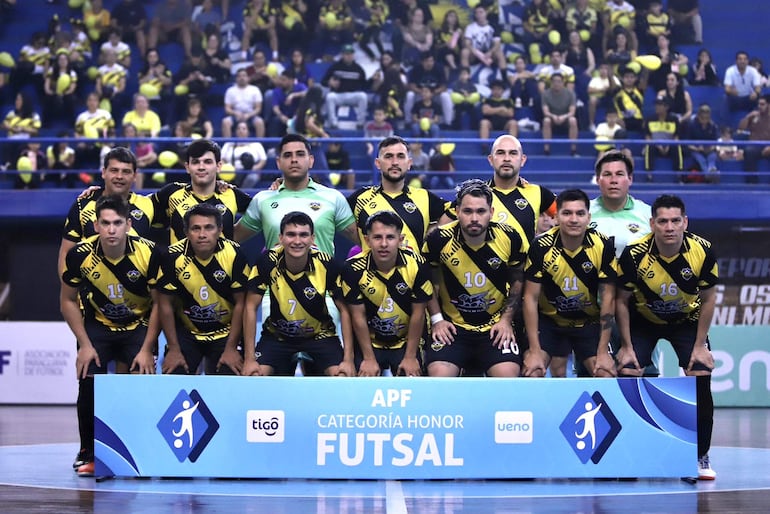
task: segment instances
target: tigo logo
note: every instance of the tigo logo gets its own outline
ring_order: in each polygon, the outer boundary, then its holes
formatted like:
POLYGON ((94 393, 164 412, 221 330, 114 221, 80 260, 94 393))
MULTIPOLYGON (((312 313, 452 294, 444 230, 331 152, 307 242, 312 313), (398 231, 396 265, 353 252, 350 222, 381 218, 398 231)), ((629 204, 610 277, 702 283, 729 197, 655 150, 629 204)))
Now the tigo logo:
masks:
POLYGON ((533 441, 533 413, 530 411, 499 411, 495 413, 495 443, 500 444, 531 444, 533 441))
POLYGON ((189 394, 183 390, 181 390, 158 423, 157 427, 173 452, 181 463, 186 459, 195 462, 218 430, 219 425, 197 390, 192 390, 189 394))
POLYGON ((280 410, 248 410, 246 418, 246 441, 252 443, 280 443, 284 442, 285 421, 285 412, 280 410))
POLYGON ((619 433, 622 427, 602 396, 598 391, 591 395, 584 391, 560 426, 560 430, 576 454, 584 464, 590 459, 595 465, 599 462, 619 433))

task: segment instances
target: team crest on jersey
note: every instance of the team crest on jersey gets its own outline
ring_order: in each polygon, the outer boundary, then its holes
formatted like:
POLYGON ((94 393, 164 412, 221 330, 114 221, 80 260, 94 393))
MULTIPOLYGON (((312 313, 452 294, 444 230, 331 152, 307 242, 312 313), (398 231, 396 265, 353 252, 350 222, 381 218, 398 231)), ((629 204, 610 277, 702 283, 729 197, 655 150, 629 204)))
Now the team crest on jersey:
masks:
POLYGON ((303 291, 305 297, 309 300, 313 299, 316 296, 317 292, 315 288, 311 287, 305 287, 303 291))
POLYGON ((589 261, 587 261, 581 264, 582 269, 585 273, 589 273, 594 267, 593 263, 589 261))
POLYGON ((137 270, 131 270, 127 272, 127 278, 132 282, 136 282, 141 276, 140 272, 137 270))
POLYGON ((309 205, 309 206, 312 210, 317 211, 321 208, 321 206, 320 202, 311 202, 309 205))
POLYGON ((632 223, 628 224, 627 229, 633 234, 635 234, 641 230, 641 228, 639 224, 635 223, 632 223))
POLYGON ((409 213, 413 213, 417 210, 417 206, 412 202, 407 202, 403 204, 404 209, 409 213))
POLYGON ((499 269, 502 264, 503 264, 501 259, 497 257, 493 257, 493 258, 488 259, 487 263, 491 268, 495 270, 499 269))
POLYGON ((519 198, 521 199, 517 199, 514 203, 516 207, 520 210, 524 210, 525 209, 529 206, 529 202, 525 199, 523 198, 519 198))
POLYGON ((441 342, 434 340, 431 344, 431 349, 434 351, 438 351, 442 350, 445 346, 445 344, 441 342))
POLYGON ((684 280, 689 280, 693 278, 694 274, 693 270, 691 268, 687 267, 688 268, 683 268, 680 273, 681 273, 682 278, 686 279, 684 280))
POLYGON ((403 282, 401 282, 396 285, 396 291, 400 294, 402 295, 407 293, 409 289, 408 285, 403 282))
POLYGON ((278 202, 272 202, 270 205, 271 208, 274 209, 278 208, 279 204, 278 202))
POLYGON ((226 273, 222 270, 216 270, 213 274, 214 279, 219 283, 223 282, 226 277, 226 273))
POLYGON ((130 215, 133 219, 138 221, 139 220, 143 217, 144 213, 139 209, 134 209, 130 211, 130 215))
POLYGON ((227 208, 224 204, 220 203, 218 204, 216 204, 215 207, 221 214, 225 214, 226 210, 227 212, 227 208))

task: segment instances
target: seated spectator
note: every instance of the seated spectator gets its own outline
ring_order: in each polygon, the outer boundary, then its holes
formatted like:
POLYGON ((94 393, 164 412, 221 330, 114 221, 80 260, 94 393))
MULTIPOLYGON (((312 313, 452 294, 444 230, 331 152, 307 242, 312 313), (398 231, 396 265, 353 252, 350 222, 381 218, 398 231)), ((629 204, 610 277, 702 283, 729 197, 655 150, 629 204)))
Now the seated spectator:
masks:
POLYGON ((215 33, 219 34, 223 18, 218 8, 214 6, 213 0, 202 0, 201 4, 193 8, 191 20, 191 33, 193 41, 205 40, 209 34, 215 33))
POLYGON ((744 151, 738 148, 733 138, 732 128, 726 125, 721 128, 717 149, 718 157, 720 161, 742 161, 744 158, 744 151))
POLYGON ((522 41, 527 47, 531 63, 536 65, 543 63, 543 55, 549 54, 552 49, 552 45, 549 40, 548 35, 554 28, 551 17, 551 10, 549 0, 533 0, 526 7, 523 18, 523 30, 522 41))
MULTIPOLYGON (((719 129, 712 120, 711 115, 711 108, 706 104, 701 104, 698 109, 696 116, 692 119, 685 122, 688 123, 686 139, 702 141, 717 141, 719 137, 719 129)), ((708 174, 706 181, 711 182, 718 182, 718 175, 719 171, 716 165, 717 159, 717 147, 712 144, 698 143, 700 144, 688 145, 688 149, 696 162, 700 171, 708 174)))
MULTIPOLYGON (((625 138, 626 132, 620 124, 617 112, 608 109, 605 115, 605 121, 599 124, 595 130, 595 138, 597 142, 594 146, 600 154, 616 147, 617 146, 610 141, 621 140, 625 138)), ((592 183, 595 183, 595 175, 592 183)), ((627 149, 622 150, 627 152, 627 149)))
POLYGON ((182 120, 187 123, 190 129, 190 135, 194 137, 197 136, 207 139, 211 139, 214 134, 213 125, 208 117, 200 99, 196 97, 189 97, 186 110, 182 120))
POLYGON ((41 185, 46 175, 44 173, 47 167, 46 157, 40 148, 40 143, 36 143, 29 142, 23 146, 14 159, 16 170, 20 172, 14 176, 14 189, 38 189, 41 185))
POLYGON ((667 3, 668 12, 673 20, 673 26, 672 30, 675 40, 681 44, 702 44, 703 39, 702 30, 702 20, 699 11, 699 0, 668 0, 667 3))
POLYGON ((645 139, 656 140, 656 144, 649 144, 644 147, 643 152, 647 174, 647 181, 651 182, 654 178, 652 172, 655 168, 655 161, 657 157, 666 157, 672 159, 672 166, 674 171, 682 172, 683 166, 682 146, 665 142, 676 141, 680 139, 680 125, 675 115, 669 113, 668 101, 659 97, 655 101, 655 114, 644 122, 645 134, 645 139))
POLYGON ((393 55, 400 59, 403 54, 404 40, 403 32, 405 31, 409 23, 409 15, 412 8, 419 7, 422 9, 425 16, 425 24, 431 26, 433 21, 432 14, 430 8, 430 4, 435 2, 431 0, 405 0, 395 1, 389 0, 391 10, 392 30, 391 37, 393 49, 393 55))
POLYGON ((70 124, 74 121, 74 110, 77 99, 75 94, 78 86, 78 76, 71 66, 68 53, 62 52, 56 56, 55 64, 47 70, 44 86, 45 95, 44 100, 44 119, 48 122, 55 120, 62 120, 70 124))
POLYGON ((144 92, 150 103, 150 107, 157 112, 162 112, 168 120, 174 115, 171 86, 173 82, 173 77, 172 73, 161 59, 157 49, 153 49, 148 50, 145 56, 143 67, 139 73, 139 83, 140 91, 144 92))
POLYGON ((325 100, 328 119, 328 126, 333 129, 338 127, 337 108, 341 105, 354 106, 356 115, 358 128, 363 128, 367 115, 368 100, 366 92, 367 85, 366 74, 362 67, 354 59, 354 52, 353 45, 344 45, 341 58, 334 62, 327 70, 321 82, 323 86, 328 88, 325 100))
POLYGON ((337 54, 343 46, 351 46, 354 40, 353 29, 353 17, 350 7, 342 0, 327 0, 322 3, 320 11, 316 30, 318 34, 315 56, 321 58, 325 61, 330 61, 333 55, 337 54))
POLYGON ((30 83, 34 84, 36 91, 42 93, 44 85, 45 74, 49 66, 51 54, 50 48, 46 44, 46 35, 42 32, 35 32, 31 35, 29 43, 22 46, 16 64, 11 73, 10 80, 14 91, 19 91, 25 86, 30 83))
POLYGON ((652 50, 657 46, 657 41, 659 36, 663 35, 670 38, 673 21, 668 13, 663 10, 662 2, 659 0, 652 0, 647 11, 643 16, 642 22, 644 35, 642 38, 641 44, 645 52, 652 50))
POLYGON ((697 61, 690 71, 689 82, 690 86, 719 86, 719 79, 717 73, 717 69, 713 61, 711 54, 707 49, 703 48, 698 52, 697 61))
POLYGON ((603 13, 603 21, 604 31, 603 46, 605 55, 611 44, 612 39, 620 32, 624 32, 627 37, 629 51, 637 52, 638 48, 638 41, 636 35, 636 9, 632 4, 625 0, 607 0, 606 4, 606 8, 603 13))
POLYGON ((264 51, 258 49, 254 51, 251 64, 244 68, 240 68, 246 70, 249 83, 258 87, 264 96, 267 92, 275 87, 274 81, 268 69, 268 62, 267 57, 264 51))
POLYGON ((616 32, 612 41, 607 47, 604 53, 604 61, 613 66, 613 73, 619 75, 621 69, 635 59, 637 55, 636 50, 630 46, 629 35, 628 31, 621 29, 616 32))
POLYGON ((627 131, 641 133, 644 129, 644 117, 643 113, 644 95, 643 91, 647 88, 647 69, 643 70, 639 77, 632 69, 624 68, 622 72, 621 87, 614 97, 613 102, 621 123, 627 131))
POLYGON ((323 91, 320 86, 315 86, 309 89, 298 105, 297 113, 291 125, 294 133, 295 132, 304 136, 311 141, 311 152, 314 158, 313 170, 328 170, 323 144, 318 139, 327 139, 330 137, 324 128, 324 120, 321 113, 323 104, 323 91))
MULTIPOLYGON (((120 146, 125 146, 133 152, 137 159, 137 172, 135 182, 135 189, 142 189, 144 185, 144 175, 143 170, 149 170, 159 168, 158 155, 152 142, 148 140, 138 140, 138 138, 146 138, 150 135, 146 132, 137 130, 136 126, 131 123, 124 123, 122 127, 123 137, 132 140, 117 144, 120 146)), ((156 186, 164 185, 160 183, 155 183, 156 186)))
POLYGON ((473 11, 474 21, 465 28, 460 60, 463 67, 469 67, 473 64, 479 63, 487 67, 495 67, 499 70, 506 70, 505 56, 502 49, 500 37, 489 23, 486 9, 480 5, 475 7, 473 11))
POLYGON ((420 99, 413 107, 411 112, 412 130, 413 137, 432 138, 437 138, 439 135, 439 125, 441 121, 440 113, 440 104, 433 96, 432 88, 425 86, 421 90, 420 99))
POLYGON ((490 84, 490 96, 482 100, 481 109, 481 119, 479 125, 479 138, 483 140, 482 149, 483 153, 488 153, 489 145, 487 141, 492 135, 492 131, 499 132, 503 131, 514 136, 518 136, 518 125, 515 118, 514 101, 503 96, 505 88, 505 82, 501 80, 493 80, 490 84))
POLYGON ((126 89, 126 80, 127 70, 117 62, 117 55, 114 50, 109 49, 103 52, 105 62, 98 69, 98 74, 95 86, 95 91, 100 95, 100 107, 118 115, 125 111, 128 103, 126 89))
POLYGON ((228 53, 220 47, 220 37, 218 32, 213 32, 206 37, 206 42, 202 57, 205 75, 213 78, 216 83, 222 84, 228 82, 231 77, 231 69, 232 63, 228 53))
POLYGON ((243 188, 255 188, 261 177, 261 171, 267 163, 267 154, 262 144, 256 141, 247 141, 250 136, 248 122, 241 120, 236 125, 235 139, 224 144, 221 151, 222 162, 231 164, 238 173, 235 180, 236 184, 243 188))
MULTIPOLYGON (((427 171, 429 168, 429 156, 423 150, 423 144, 420 142, 410 142, 409 147, 410 156, 412 159, 411 171, 427 171)), ((421 183, 424 175, 420 177, 421 183)))
POLYGON ((744 51, 738 51, 736 54, 736 63, 727 68, 724 78, 724 86, 727 97, 728 107, 731 111, 746 111, 754 109, 757 104, 757 100, 761 93, 761 77, 758 71, 749 65, 749 55, 744 51))
MULTIPOLYGON (((298 50, 303 54, 309 50, 312 34, 309 29, 308 18, 310 10, 305 0, 285 0, 279 3, 280 7, 276 8, 276 24, 279 48, 283 57, 285 57, 288 50, 298 50)), ((297 74, 298 78, 302 74, 297 74)), ((307 83, 304 79, 303 82, 307 83)))
POLYGON ((517 108, 524 106, 528 106, 533 107, 537 100, 539 103, 539 86, 537 78, 535 74, 527 68, 527 62, 523 56, 517 56, 514 62, 514 71, 507 74, 508 81, 511 87, 510 92, 510 97, 514 102, 514 106, 517 108))
MULTIPOLYGON (((74 149, 66 142, 56 142, 48 147, 45 151, 47 167, 50 170, 58 170, 59 174, 54 172, 46 174, 46 181, 57 187, 63 185, 68 188, 75 188, 78 181, 78 175, 72 172, 74 168, 76 154, 74 149)), ((64 131, 57 134, 57 137, 64 138, 72 137, 68 131, 64 131)))
POLYGON ((132 125, 141 137, 149 137, 153 138, 157 137, 160 132, 162 125, 161 120, 157 113, 150 109, 148 98, 140 93, 134 94, 134 109, 126 113, 122 119, 121 125, 125 127, 127 125, 132 125))
POLYGON ((364 127, 364 138, 377 140, 375 144, 371 141, 367 141, 366 144, 367 155, 371 157, 374 156, 374 151, 375 145, 381 140, 393 135, 394 131, 393 127, 386 117, 385 107, 375 107, 372 120, 367 122, 364 127))
POLYGON ((607 63, 602 63, 598 69, 598 75, 590 80, 587 86, 587 90, 589 98, 588 107, 589 130, 594 131, 597 108, 600 107, 608 111, 614 109, 612 105, 613 99, 615 94, 621 86, 620 80, 613 74, 610 67, 607 63))
POLYGON ((432 52, 433 48, 433 32, 431 28, 425 21, 425 15, 423 9, 419 7, 415 7, 409 10, 409 20, 407 25, 403 28, 402 33, 404 41, 403 53, 401 59, 407 66, 416 63, 419 59, 420 55, 425 52, 432 52))
POLYGON ((403 75, 399 64, 394 62, 390 67, 385 70, 383 78, 375 90, 379 100, 379 106, 384 110, 386 119, 392 124, 398 127, 402 127, 405 122, 406 116, 404 111, 406 100, 407 90, 403 75))
POLYGON ((475 84, 470 78, 470 69, 464 67, 460 69, 459 77, 450 87, 451 91, 450 95, 454 105, 454 112, 453 129, 461 129, 465 116, 469 127, 476 127, 479 123, 479 114, 478 105, 481 99, 480 93, 478 92, 475 84))
MULTIPOLYGON (((14 107, 6 115, 2 122, 2 128, 6 133, 6 138, 11 140, 26 139, 37 136, 42 125, 41 119, 35 108, 30 95, 24 92, 16 93, 14 107)), ((4 143, 0 148, 5 154, 0 156, 0 164, 13 160, 17 157, 22 148, 21 145, 4 143)))
POLYGON ((120 0, 113 8, 111 12, 111 26, 120 30, 124 37, 125 43, 135 42, 139 51, 139 55, 145 55, 147 48, 145 32, 148 26, 148 21, 146 12, 141 2, 137 0, 120 0))
POLYGON ((659 90, 656 97, 665 99, 669 108, 669 113, 674 114, 678 119, 680 123, 688 123, 692 115, 692 102, 690 94, 686 90, 679 75, 670 71, 667 76, 665 89, 659 90))
POLYGON ((186 0, 166 0, 155 6, 153 19, 151 21, 147 42, 150 48, 157 47, 159 41, 180 43, 184 50, 185 56, 190 57, 192 47, 191 22, 192 9, 190 3, 186 0))
POLYGON ((568 46, 563 56, 563 61, 566 67, 573 68, 575 75, 575 89, 578 96, 585 93, 588 82, 590 81, 596 68, 596 61, 592 49, 583 43, 578 31, 572 30, 568 36, 568 46))
POLYGON ((563 82, 568 89, 575 92, 575 72, 573 68, 563 63, 564 58, 562 53, 557 47, 550 52, 550 63, 542 66, 538 70, 538 86, 540 94, 551 85, 550 80, 553 75, 558 74, 562 77, 563 82))
POLYGON ((104 8, 102 0, 91 0, 84 4, 82 13, 85 26, 88 27, 89 38, 95 43, 103 41, 109 37, 109 31, 111 27, 111 13, 104 8))
POLYGON ((437 32, 434 45, 436 58, 444 67, 447 72, 447 79, 453 71, 458 69, 460 61, 460 54, 464 39, 464 31, 460 23, 457 11, 453 9, 449 9, 445 14, 441 24, 437 32))
POLYGON ((668 37, 664 35, 659 35, 656 48, 650 53, 661 58, 661 66, 655 70, 650 72, 649 82, 655 91, 663 89, 666 87, 667 74, 674 72, 678 77, 686 77, 688 70, 688 60, 687 56, 670 47, 670 42, 668 37))
MULTIPOLYGON (((758 101, 758 108, 748 114, 739 122, 738 129, 749 133, 748 141, 770 141, 770 95, 762 95, 758 101)), ((747 145, 744 151, 744 171, 749 172, 746 181, 750 183, 758 183, 759 181, 756 175, 760 158, 770 159, 770 145, 747 145)))
POLYGON ((199 99, 203 104, 208 103, 208 93, 214 81, 212 77, 206 75, 206 67, 202 57, 203 51, 197 47, 192 49, 191 56, 186 59, 174 77, 176 99, 174 109, 177 117, 182 116, 187 104, 188 98, 193 96, 199 99))
POLYGON ((407 82, 407 89, 403 111, 409 115, 412 111, 416 96, 418 95, 422 87, 427 85, 432 89, 433 95, 439 99, 441 104, 444 123, 451 125, 453 121, 453 104, 448 90, 446 78, 443 67, 436 63, 435 58, 432 53, 427 52, 422 55, 421 62, 413 67, 409 72, 407 82))
POLYGON ((452 155, 453 145, 445 143, 438 143, 431 150, 429 157, 429 170, 433 172, 428 180, 429 188, 433 190, 440 189, 454 189, 456 184, 453 176, 456 169, 455 161, 452 155))
POLYGON ((595 56, 601 56, 601 46, 599 28, 599 23, 600 15, 594 7, 589 4, 589 0, 577 0, 566 9, 565 22, 567 31, 577 30, 584 44, 591 48, 595 56))
POLYGON ((299 104, 308 89, 305 84, 295 79, 294 73, 292 69, 285 69, 275 80, 276 86, 271 95, 272 113, 268 123, 267 132, 268 136, 273 137, 281 137, 286 134, 287 124, 295 115, 299 104))
POLYGON ((351 190, 355 188, 355 174, 351 164, 349 153, 343 147, 342 143, 338 142, 329 142, 325 155, 329 171, 336 171, 337 179, 331 172, 328 176, 328 185, 335 188, 341 185, 346 188, 351 190), (343 172, 341 175, 339 172, 343 172))
POLYGON ((113 51, 116 57, 116 62, 128 70, 131 65, 131 49, 129 45, 121 40, 122 35, 119 29, 115 28, 110 28, 108 32, 108 37, 106 41, 100 45, 99 63, 103 65, 106 61, 108 51, 113 51))
POLYGON ((278 40, 276 26, 276 11, 268 0, 250 0, 246 5, 243 12, 243 27, 242 50, 257 49, 271 53, 273 60, 278 60, 278 40))
POLYGON ((236 73, 235 84, 226 90, 224 101, 224 108, 226 116, 221 121, 222 138, 230 138, 232 134, 232 129, 237 121, 247 121, 254 129, 256 137, 261 138, 265 136, 265 126, 261 114, 263 97, 259 87, 249 84, 248 75, 245 69, 241 69, 236 73))
POLYGON ((291 71, 295 80, 299 83, 303 84, 309 88, 313 86, 315 82, 314 78, 311 75, 305 60, 305 55, 302 50, 294 49, 291 54, 290 60, 283 69, 291 71))
MULTIPOLYGON (((544 91, 541 97, 543 118, 542 133, 544 139, 551 139, 554 133, 567 133, 570 140, 576 140, 578 135, 578 127, 576 115, 576 96, 574 92, 565 87, 564 78, 558 73, 551 76, 551 86, 544 91)), ((544 143, 544 151, 545 155, 550 155, 550 143, 544 143)), ((577 155, 577 147, 574 142, 571 146, 571 155, 577 155)))
POLYGON ((94 139, 106 137, 115 126, 115 122, 110 112, 99 108, 100 96, 95 91, 88 94, 86 101, 86 110, 80 113, 75 120, 75 137, 82 140, 76 144, 76 163, 79 168, 91 169, 99 168, 101 147, 94 139))
POLYGON ((763 89, 768 86, 768 76, 765 72, 763 68, 763 63, 760 58, 755 56, 750 58, 749 63, 750 66, 755 68, 758 72, 760 76, 760 87, 763 89))

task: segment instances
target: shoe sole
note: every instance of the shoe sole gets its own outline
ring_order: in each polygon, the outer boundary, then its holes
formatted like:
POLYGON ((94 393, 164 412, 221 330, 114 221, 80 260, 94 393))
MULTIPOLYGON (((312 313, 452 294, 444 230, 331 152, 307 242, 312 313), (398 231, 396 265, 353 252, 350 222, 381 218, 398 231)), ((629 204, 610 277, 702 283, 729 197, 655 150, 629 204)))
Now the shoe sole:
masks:
POLYGON ((716 478, 716 476, 700 476, 699 475, 698 480, 703 481, 714 481, 716 478))

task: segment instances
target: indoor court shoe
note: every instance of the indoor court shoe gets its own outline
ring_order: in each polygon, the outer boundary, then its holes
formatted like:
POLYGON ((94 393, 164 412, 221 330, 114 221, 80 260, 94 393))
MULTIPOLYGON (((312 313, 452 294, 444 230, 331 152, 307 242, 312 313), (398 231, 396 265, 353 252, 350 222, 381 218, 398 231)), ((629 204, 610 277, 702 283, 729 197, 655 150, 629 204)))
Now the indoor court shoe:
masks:
POLYGON ((81 449, 76 456, 76 458, 73 463, 73 469, 76 470, 83 465, 92 460, 93 460, 88 453, 86 449, 81 449))
POLYGON ((87 462, 81 466, 77 469, 77 473, 79 477, 94 477, 94 462, 87 462))
POLYGON ((715 480, 716 476, 716 472, 711 469, 708 453, 702 457, 698 459, 698 480, 715 480))

